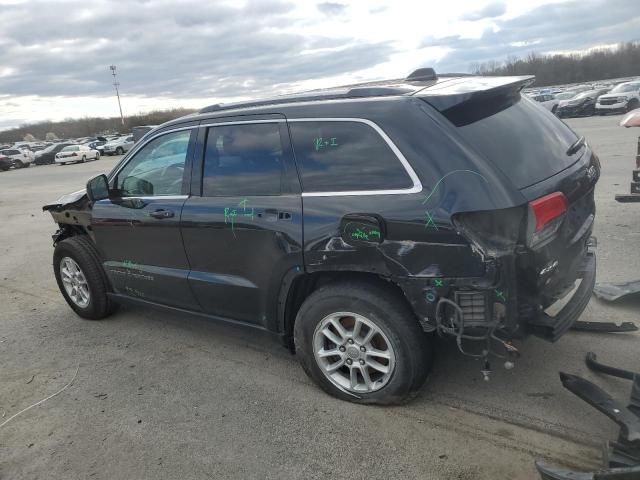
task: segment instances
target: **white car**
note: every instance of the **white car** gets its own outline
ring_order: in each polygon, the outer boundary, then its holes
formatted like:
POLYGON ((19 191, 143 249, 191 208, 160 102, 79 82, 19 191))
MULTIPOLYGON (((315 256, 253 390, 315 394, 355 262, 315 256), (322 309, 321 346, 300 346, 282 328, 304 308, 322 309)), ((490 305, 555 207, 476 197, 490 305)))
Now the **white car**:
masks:
POLYGON ((616 86, 608 93, 600 96, 597 100, 595 110, 597 114, 602 115, 609 113, 627 112, 640 107, 640 82, 625 82, 616 86))
POLYGON ((119 137, 108 142, 104 146, 104 154, 109 155, 122 155, 130 149, 134 144, 133 136, 131 135, 119 137))
POLYGON ((99 152, 97 150, 93 150, 84 145, 70 145, 65 147, 55 155, 55 163, 62 165, 69 163, 85 162, 89 160, 98 160, 100 156, 99 152))
POLYGON ((29 150, 25 149, 11 148, 7 148, 9 149, 0 150, 0 155, 8 157, 13 160, 13 164, 15 168, 22 168, 29 167, 33 162, 35 157, 33 153, 29 150))

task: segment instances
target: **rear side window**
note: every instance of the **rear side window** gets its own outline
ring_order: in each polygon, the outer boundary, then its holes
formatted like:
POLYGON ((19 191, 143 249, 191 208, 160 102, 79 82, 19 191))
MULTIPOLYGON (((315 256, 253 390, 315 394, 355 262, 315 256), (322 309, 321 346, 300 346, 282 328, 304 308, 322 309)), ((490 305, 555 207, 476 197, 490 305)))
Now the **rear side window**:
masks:
POLYGON ((203 177, 203 196, 218 196, 279 195, 282 190, 283 164, 284 160, 279 123, 274 123, 231 125, 208 128, 203 177))
POLYGON ((350 121, 310 121, 298 122, 290 121, 290 129, 297 162, 301 173, 304 192, 329 192, 400 189, 411 188, 413 184, 399 159, 379 133, 367 124, 350 121))
POLYGON ((548 111, 536 105, 530 100, 523 97, 512 105, 496 113, 487 111, 489 115, 483 118, 477 119, 478 108, 483 109, 481 104, 476 106, 476 117, 472 123, 460 125, 457 130, 469 143, 505 173, 518 188, 524 188, 546 179, 567 168, 577 161, 583 153, 582 149, 570 156, 565 153, 577 139, 576 134, 565 124, 548 111))

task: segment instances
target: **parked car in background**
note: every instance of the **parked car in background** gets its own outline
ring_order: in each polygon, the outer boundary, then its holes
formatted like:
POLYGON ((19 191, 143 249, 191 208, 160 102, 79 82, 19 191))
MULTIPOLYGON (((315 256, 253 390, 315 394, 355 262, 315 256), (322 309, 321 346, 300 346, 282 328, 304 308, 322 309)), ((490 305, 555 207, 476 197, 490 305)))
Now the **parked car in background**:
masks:
POLYGON ((590 116, 595 114, 596 103, 598 98, 609 91, 608 87, 603 89, 587 90, 580 93, 571 99, 558 106, 556 113, 561 118, 567 117, 590 116))
POLYGON ((0 150, 0 155, 8 157, 13 160, 13 166, 16 168, 22 168, 29 167, 33 162, 35 157, 33 153, 29 150, 25 150, 16 148, 0 150))
POLYGON ((116 138, 108 142, 104 146, 104 155, 122 155, 128 151, 134 144, 133 136, 129 135, 116 138))
POLYGON ((101 154, 96 150, 92 149, 85 145, 71 145, 64 148, 58 153, 55 156, 55 163, 62 165, 69 163, 83 163, 89 160, 98 160, 101 154))
POLYGON ((96 150, 101 154, 99 155, 104 155, 104 146, 108 141, 105 137, 99 136, 93 141, 88 143, 87 146, 92 149, 96 150))
POLYGON ((41 151, 35 153, 35 164, 38 165, 52 164, 55 160, 55 155, 59 152, 64 148, 70 145, 74 145, 71 143, 58 143, 50 146, 41 151))
POLYGON ((558 106, 559 102, 554 95, 550 93, 544 94, 539 94, 532 97, 532 99, 539 103, 548 110, 554 114, 558 106))
POLYGON ((14 164, 14 163, 13 159, 7 156, 0 154, 0 171, 6 171, 10 169, 14 164))
POLYGON ((616 113, 627 112, 640 107, 640 82, 625 82, 616 86, 608 93, 600 96, 596 104, 595 110, 597 114, 602 115, 609 113, 616 113))

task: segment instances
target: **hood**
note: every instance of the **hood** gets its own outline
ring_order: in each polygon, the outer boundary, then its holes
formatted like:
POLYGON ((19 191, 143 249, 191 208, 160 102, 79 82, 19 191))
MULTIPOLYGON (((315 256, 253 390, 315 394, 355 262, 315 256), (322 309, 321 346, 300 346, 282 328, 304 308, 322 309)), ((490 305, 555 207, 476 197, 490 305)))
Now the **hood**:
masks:
POLYGON ((43 211, 56 210, 67 205, 77 202, 85 197, 86 197, 86 188, 78 191, 64 195, 58 199, 54 202, 43 206, 43 211))
POLYGON ((621 92, 619 93, 610 93, 604 94, 598 97, 598 100, 603 99, 614 98, 623 97, 628 98, 633 95, 633 92, 621 92))

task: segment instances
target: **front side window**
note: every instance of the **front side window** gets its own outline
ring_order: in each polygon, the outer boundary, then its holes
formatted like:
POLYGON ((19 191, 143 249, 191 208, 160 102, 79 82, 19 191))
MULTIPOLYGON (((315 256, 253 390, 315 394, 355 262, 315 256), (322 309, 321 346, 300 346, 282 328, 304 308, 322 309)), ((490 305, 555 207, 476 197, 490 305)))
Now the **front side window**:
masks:
POLYGON ((186 130, 163 135, 149 142, 137 152, 115 177, 115 188, 121 196, 156 196, 181 195, 182 185, 189 142, 192 130, 186 130))
POLYGON ((218 126, 209 128, 207 134, 202 187, 203 196, 240 196, 279 195, 282 190, 283 164, 284 160, 279 123, 264 123, 218 126))
POLYGON ((399 159, 379 133, 367 124, 350 121, 311 121, 299 122, 291 121, 290 128, 297 163, 301 173, 304 192, 331 192, 377 190, 391 190, 411 188, 413 184, 405 169, 399 159))

